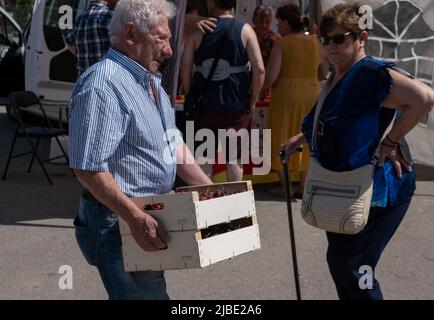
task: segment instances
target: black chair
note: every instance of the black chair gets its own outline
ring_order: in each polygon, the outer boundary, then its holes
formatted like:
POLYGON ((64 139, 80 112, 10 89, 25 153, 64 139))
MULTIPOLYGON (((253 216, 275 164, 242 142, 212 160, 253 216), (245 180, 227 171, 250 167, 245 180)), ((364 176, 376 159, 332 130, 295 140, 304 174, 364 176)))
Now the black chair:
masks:
POLYGON ((25 155, 32 154, 31 162, 28 168, 28 172, 31 172, 32 166, 35 158, 39 163, 50 185, 54 185, 48 174, 44 166, 44 163, 59 158, 65 157, 69 164, 69 159, 57 136, 67 135, 67 130, 63 129, 54 128, 43 109, 39 99, 33 92, 27 91, 21 91, 19 92, 14 92, 9 94, 10 106, 14 111, 18 123, 8 157, 2 180, 5 180, 11 159, 25 155), (40 141, 42 138, 52 139, 54 136, 63 154, 59 156, 42 161, 37 153, 40 141), (26 120, 22 113, 22 111, 31 106, 38 106, 42 114, 41 124, 37 125, 26 120), (12 154, 15 144, 17 138, 25 138, 28 142, 31 148, 30 152, 16 154, 12 154), (36 138, 36 145, 35 145, 31 138, 36 138))

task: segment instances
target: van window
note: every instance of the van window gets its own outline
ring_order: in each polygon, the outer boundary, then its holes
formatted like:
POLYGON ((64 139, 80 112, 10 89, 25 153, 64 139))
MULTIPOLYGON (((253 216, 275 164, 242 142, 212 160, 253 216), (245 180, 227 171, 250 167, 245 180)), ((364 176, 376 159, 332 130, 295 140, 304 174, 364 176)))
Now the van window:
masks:
POLYGON ((1 12, 0 15, 0 45, 8 45, 8 41, 6 25, 6 18, 1 12))
POLYGON ((46 0, 43 19, 43 26, 45 42, 48 49, 51 53, 51 57, 49 69, 49 80, 74 83, 77 75, 76 64, 76 59, 74 55, 66 49, 62 33, 64 31, 59 28, 59 20, 64 13, 63 12, 59 14, 59 8, 64 5, 72 6, 73 10, 73 21, 86 9, 86 0, 46 0))
POLYGON ((6 34, 10 44, 18 47, 21 43, 21 35, 19 30, 9 19, 5 18, 6 34))
POLYGON ((68 0, 47 0, 46 2, 44 14, 44 36, 47 46, 50 51, 56 52, 64 49, 65 45, 63 39, 61 30, 59 27, 59 21, 62 14, 59 14, 59 8, 64 5, 69 5, 74 9, 80 1, 68 0))

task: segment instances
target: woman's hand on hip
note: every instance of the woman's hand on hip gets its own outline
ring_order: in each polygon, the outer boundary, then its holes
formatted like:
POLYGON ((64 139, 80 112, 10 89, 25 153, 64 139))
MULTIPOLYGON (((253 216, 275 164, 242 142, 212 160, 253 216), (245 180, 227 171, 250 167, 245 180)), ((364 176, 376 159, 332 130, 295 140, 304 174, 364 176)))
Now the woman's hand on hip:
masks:
POLYGON ((382 141, 379 152, 379 159, 377 165, 383 168, 386 158, 388 158, 392 161, 396 171, 397 176, 401 178, 402 176, 402 165, 406 170, 407 172, 411 172, 412 168, 410 164, 406 161, 402 155, 399 145, 394 145, 386 139, 382 141))

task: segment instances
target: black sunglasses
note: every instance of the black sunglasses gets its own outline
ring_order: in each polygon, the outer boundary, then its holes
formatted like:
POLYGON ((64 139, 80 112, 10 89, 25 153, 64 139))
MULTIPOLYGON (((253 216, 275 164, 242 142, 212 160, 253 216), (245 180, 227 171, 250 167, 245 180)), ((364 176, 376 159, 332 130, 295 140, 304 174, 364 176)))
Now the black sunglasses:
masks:
POLYGON ((336 34, 330 37, 331 36, 320 36, 319 39, 321 44, 324 45, 328 45, 330 42, 331 39, 335 44, 339 45, 344 43, 345 41, 345 37, 349 35, 353 35, 355 34, 351 31, 349 31, 343 34, 336 34))

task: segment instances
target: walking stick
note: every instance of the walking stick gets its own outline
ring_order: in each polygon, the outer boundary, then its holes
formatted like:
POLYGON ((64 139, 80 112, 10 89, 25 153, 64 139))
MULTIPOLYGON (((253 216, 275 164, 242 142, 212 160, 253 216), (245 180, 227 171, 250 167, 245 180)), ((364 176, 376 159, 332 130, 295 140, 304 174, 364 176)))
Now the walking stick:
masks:
MULTIPOLYGON (((295 283, 297 300, 301 300, 300 288, 298 268, 296 249, 294 233, 294 229, 293 222, 291 201, 290 190, 290 186, 288 174, 288 167, 284 150, 280 150, 279 153, 280 159, 283 167, 283 171, 286 193, 287 208, 288 216, 291 245, 291 247, 293 264, 293 268, 295 283)), ((296 151, 300 152, 303 150, 302 147, 298 147, 296 151)))

